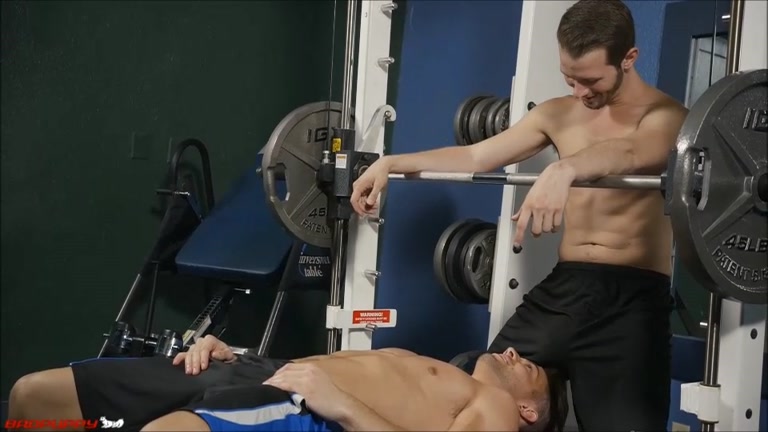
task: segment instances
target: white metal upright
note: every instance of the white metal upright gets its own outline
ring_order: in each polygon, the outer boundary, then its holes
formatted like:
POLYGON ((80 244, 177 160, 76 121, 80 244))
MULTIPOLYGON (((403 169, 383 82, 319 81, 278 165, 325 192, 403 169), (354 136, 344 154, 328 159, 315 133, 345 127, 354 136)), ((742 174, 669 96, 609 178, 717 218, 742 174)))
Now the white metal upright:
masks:
MULTIPOLYGON (((524 294, 549 273, 556 262, 561 234, 550 234, 534 240, 527 232, 522 254, 511 253, 515 227, 510 218, 521 204, 530 186, 503 186, 501 212, 498 223, 492 284, 489 306, 490 316, 488 344, 492 341, 520 303, 524 294), (515 278, 520 285, 512 290, 508 282, 515 278)), ((526 114, 528 102, 540 103, 548 99, 569 94, 571 90, 565 83, 559 71, 559 52, 556 36, 556 30, 560 18, 575 1, 533 1, 527 0, 523 2, 519 37, 517 62, 510 103, 510 124, 518 121, 526 114)), ((558 158, 554 149, 549 149, 526 161, 505 167, 507 173, 523 172, 538 173, 558 158)))
MULTIPOLYGON (((389 66, 392 61, 390 56, 391 18, 393 13, 397 13, 397 4, 390 1, 362 0, 360 4, 359 46, 356 59, 358 60, 356 82, 355 115, 358 138, 357 146, 363 145, 360 132, 379 125, 370 123, 380 121, 374 114, 382 107, 386 105, 389 66)), ((379 274, 377 270, 378 254, 378 220, 374 218, 365 218, 353 217, 349 224, 349 230, 346 277, 343 303, 344 309, 353 311, 359 316, 373 316, 378 318, 369 320, 378 326, 394 325, 396 320, 395 310, 374 311, 376 281, 379 274)), ((371 350, 372 340, 371 326, 363 326, 343 327, 341 338, 341 350, 371 350)), ((383 154, 384 148, 384 131, 380 130, 371 142, 367 142, 365 151, 383 154)))

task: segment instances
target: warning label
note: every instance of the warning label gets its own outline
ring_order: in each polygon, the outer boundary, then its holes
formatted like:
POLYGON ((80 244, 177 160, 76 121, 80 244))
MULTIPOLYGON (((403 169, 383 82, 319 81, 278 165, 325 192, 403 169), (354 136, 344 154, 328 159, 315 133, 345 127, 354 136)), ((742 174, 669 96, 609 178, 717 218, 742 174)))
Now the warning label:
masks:
POLYGON ((390 319, 391 310, 354 310, 352 317, 352 324, 363 324, 374 323, 379 324, 390 323, 390 319))

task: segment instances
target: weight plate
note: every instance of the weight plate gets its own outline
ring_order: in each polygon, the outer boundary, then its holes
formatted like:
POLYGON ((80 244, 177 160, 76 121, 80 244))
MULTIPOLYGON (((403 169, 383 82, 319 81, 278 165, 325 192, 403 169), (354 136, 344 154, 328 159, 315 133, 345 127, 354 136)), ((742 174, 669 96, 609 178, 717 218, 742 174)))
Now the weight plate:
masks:
POLYGON ((510 99, 506 98, 504 104, 498 112, 494 119, 494 130, 495 134, 499 134, 504 131, 509 127, 509 121, 510 99))
POLYGON ((474 101, 477 96, 471 96, 463 101, 458 107, 455 113, 453 123, 454 133, 457 146, 458 145, 466 145, 464 133, 464 119, 467 105, 474 101))
POLYGON ((339 126, 341 117, 341 104, 336 102, 316 102, 299 107, 290 113, 277 125, 264 149, 262 164, 262 172, 267 200, 271 210, 288 232, 304 243, 323 248, 332 247, 332 229, 328 226, 326 218, 327 208, 327 197, 316 185, 316 175, 329 134, 328 126, 339 126), (278 191, 278 186, 285 190, 285 194, 278 191))
POLYGON ((456 138, 457 145, 468 145, 472 143, 468 131, 469 118, 475 105, 483 99, 491 96, 488 95, 477 95, 466 99, 459 107, 455 113, 454 122, 454 131, 456 138))
POLYGON ((476 300, 485 303, 489 301, 495 249, 496 229, 494 227, 485 229, 479 232, 470 239, 462 251, 463 277, 465 283, 476 300))
POLYGON ((760 196, 759 183, 768 171, 768 148, 766 144, 768 121, 768 70, 762 70, 736 73, 723 78, 708 88, 691 109, 681 129, 677 143, 677 148, 670 161, 672 195, 670 201, 670 213, 676 240, 676 253, 693 276, 710 291, 745 303, 768 303, 768 204, 760 196))
POLYGON ((486 118, 485 127, 485 137, 486 139, 496 135, 495 126, 495 118, 499 111, 504 105, 508 100, 502 98, 496 100, 490 107, 487 114, 486 118))
POLYGON ((456 232, 466 224, 478 220, 476 219, 471 219, 465 220, 456 221, 444 230, 436 244, 433 255, 433 267, 437 280, 444 289, 448 290, 447 271, 445 266, 446 256, 448 249, 448 244, 456 234, 456 232))
POLYGON ((488 114, 489 109, 494 102, 499 99, 495 97, 488 97, 481 100, 474 106, 469 119, 468 126, 468 132, 472 143, 477 143, 482 141, 486 138, 485 124, 485 120, 488 114))
POLYGON ((477 219, 471 219, 461 227, 447 244, 444 264, 446 271, 446 286, 444 287, 451 296, 456 300, 462 303, 473 303, 474 299, 471 293, 466 287, 462 280, 462 276, 460 256, 462 249, 471 236, 477 232, 477 227, 485 222, 477 219))
POLYGON ((493 224, 479 220, 475 220, 467 224, 460 229, 448 244, 448 249, 445 264, 447 271, 448 292, 458 301, 464 303, 484 303, 488 302, 477 298, 464 281, 463 262, 463 253, 468 242, 479 232, 493 227, 493 224))

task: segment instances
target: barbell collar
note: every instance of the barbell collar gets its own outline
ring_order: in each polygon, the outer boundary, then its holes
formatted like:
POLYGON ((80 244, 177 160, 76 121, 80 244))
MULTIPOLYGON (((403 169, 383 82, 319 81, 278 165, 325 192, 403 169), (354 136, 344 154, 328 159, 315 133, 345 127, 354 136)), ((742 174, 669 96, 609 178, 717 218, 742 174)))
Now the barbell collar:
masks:
MULTIPOLYGON (((539 174, 514 173, 486 173, 464 172, 445 172, 423 171, 422 172, 403 174, 389 174, 389 180, 430 181, 441 181, 480 184, 525 185, 532 185, 539 179, 539 174)), ((662 186, 662 180, 660 176, 640 175, 609 175, 594 181, 582 182, 573 182, 572 187, 587 188, 630 189, 653 190, 660 190, 662 186)))

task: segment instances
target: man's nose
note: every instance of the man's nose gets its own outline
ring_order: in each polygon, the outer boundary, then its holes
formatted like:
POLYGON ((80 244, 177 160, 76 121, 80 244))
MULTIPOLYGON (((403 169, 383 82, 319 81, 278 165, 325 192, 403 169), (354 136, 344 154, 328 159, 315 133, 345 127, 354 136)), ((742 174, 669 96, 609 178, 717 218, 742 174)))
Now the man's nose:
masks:
POLYGON ((573 93, 575 97, 584 97, 589 91, 587 88, 578 84, 575 84, 573 88, 573 93))

